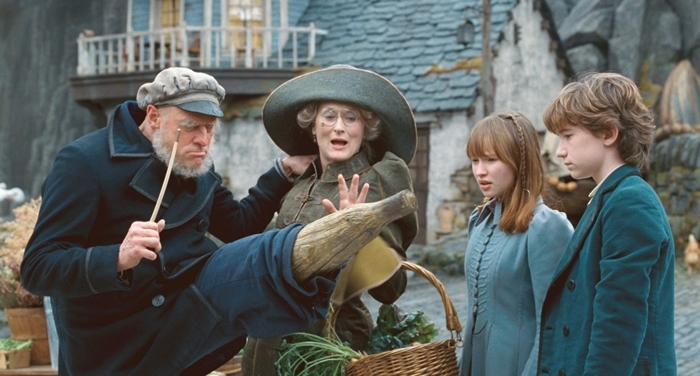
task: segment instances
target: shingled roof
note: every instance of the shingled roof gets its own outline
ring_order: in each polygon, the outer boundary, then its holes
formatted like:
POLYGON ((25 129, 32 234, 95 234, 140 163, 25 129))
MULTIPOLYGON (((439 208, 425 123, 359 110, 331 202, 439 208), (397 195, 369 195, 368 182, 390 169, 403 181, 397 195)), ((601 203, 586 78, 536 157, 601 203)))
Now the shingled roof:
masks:
MULTIPOLYGON (((424 112, 442 110, 463 110, 469 108, 475 99, 480 78, 479 70, 460 68, 469 59, 481 56, 481 0, 311 0, 307 9, 299 21, 300 26, 312 23, 317 27, 328 31, 327 35, 318 38, 314 63, 325 67, 335 64, 347 64, 377 72, 392 81, 406 96, 415 112, 424 112), (468 20, 475 25, 475 42, 466 46, 457 43, 457 28, 468 20)), ((509 19, 515 0, 491 0, 492 11, 491 44, 495 45, 501 31, 509 19)))

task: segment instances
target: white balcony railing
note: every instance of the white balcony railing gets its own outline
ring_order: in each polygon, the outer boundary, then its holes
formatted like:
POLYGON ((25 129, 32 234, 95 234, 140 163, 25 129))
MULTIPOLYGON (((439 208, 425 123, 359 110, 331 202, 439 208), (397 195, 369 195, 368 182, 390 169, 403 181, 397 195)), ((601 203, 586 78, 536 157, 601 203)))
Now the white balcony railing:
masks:
POLYGON ((99 36, 87 36, 82 32, 78 39, 78 59, 77 76, 84 76, 163 69, 171 66, 217 68, 233 68, 237 67, 254 68, 293 68, 311 64, 315 54, 315 35, 325 35, 327 31, 315 28, 312 23, 307 27, 202 27, 188 26, 158 30, 99 36))

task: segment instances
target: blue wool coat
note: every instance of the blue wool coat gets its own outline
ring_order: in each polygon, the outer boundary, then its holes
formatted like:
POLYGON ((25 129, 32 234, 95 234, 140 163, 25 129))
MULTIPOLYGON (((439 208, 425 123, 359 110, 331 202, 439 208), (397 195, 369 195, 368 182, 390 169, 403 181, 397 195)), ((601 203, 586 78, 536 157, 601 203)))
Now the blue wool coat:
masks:
POLYGON ((674 344, 674 242, 664 209, 654 190, 643 180, 638 169, 629 165, 623 165, 608 176, 601 184, 589 203, 559 264, 547 293, 542 313, 539 371, 541 375, 676 375, 676 362, 674 344))
MULTIPOLYGON (((292 185, 273 169, 263 175, 247 197, 239 201, 234 200, 231 192, 223 186, 221 177, 212 170, 197 179, 182 179, 172 175, 157 219, 164 218, 166 225, 160 235, 162 250, 155 261, 143 259, 128 278, 117 279, 116 269, 119 246, 133 221, 146 221, 150 218, 166 172, 166 165, 155 158, 151 144, 137 128, 146 115, 132 100, 117 107, 110 117, 108 126, 78 139, 60 150, 42 188, 42 205, 37 224, 27 247, 21 270, 22 280, 28 290, 40 295, 51 296, 60 339, 59 372, 63 375, 116 375, 133 373, 138 365, 147 364, 158 371, 140 374, 176 374, 188 364, 184 356, 195 352, 222 318, 192 285, 202 266, 219 247, 204 234, 209 232, 226 243, 263 231, 272 218, 284 194, 292 185), (170 347, 149 351, 157 334, 170 347)), ((247 289, 228 291, 243 300, 264 299, 258 296, 246 296, 247 289)), ((267 310, 275 309, 273 301, 267 310)))
POLYGON ((526 232, 515 234, 505 234, 499 227, 503 204, 498 200, 493 200, 486 204, 481 211, 475 210, 469 218, 469 241, 465 259, 465 271, 467 283, 468 303, 464 334, 464 345, 460 362, 460 374, 464 376, 517 375, 533 375, 536 371, 538 320, 545 294, 555 268, 573 231, 573 227, 563 213, 548 208, 540 198, 533 212, 532 220, 526 232))

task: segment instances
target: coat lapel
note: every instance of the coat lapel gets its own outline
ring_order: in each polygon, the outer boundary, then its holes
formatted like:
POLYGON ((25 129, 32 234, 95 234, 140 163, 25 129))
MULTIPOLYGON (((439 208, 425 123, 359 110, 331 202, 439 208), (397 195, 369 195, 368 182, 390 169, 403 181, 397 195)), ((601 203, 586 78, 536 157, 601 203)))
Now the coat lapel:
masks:
POLYGON ((139 158, 150 157, 153 152, 151 141, 146 138, 139 128, 139 124, 145 119, 145 112, 139 108, 135 101, 128 101, 123 105, 118 107, 111 113, 108 128, 108 141, 111 158, 120 157, 139 158))
POLYGON ((222 181, 219 175, 210 170, 207 174, 195 179, 189 179, 188 183, 189 187, 180 189, 179 193, 174 196, 163 216, 166 221, 166 227, 176 227, 188 221, 204 208, 212 196, 216 188, 222 181), (167 226, 168 222, 171 226, 167 226))
POLYGON ((564 271, 573 261, 582 248, 587 237, 592 228, 603 205, 603 196, 616 189, 620 182, 626 178, 635 175, 640 176, 639 170, 635 167, 630 165, 623 165, 612 173, 609 177, 605 179, 602 185, 591 199, 570 240, 565 251, 558 264, 552 279, 552 283, 557 280, 564 271))
MULTIPOLYGON (((217 185, 221 183, 221 179, 213 170, 202 176, 194 179, 182 179, 171 174, 156 220, 165 219, 167 229, 179 226, 188 221, 203 208, 212 196, 217 185)), ((130 187, 150 199, 155 206, 165 177, 167 168, 165 164, 152 156, 139 170, 130 183, 130 187)))

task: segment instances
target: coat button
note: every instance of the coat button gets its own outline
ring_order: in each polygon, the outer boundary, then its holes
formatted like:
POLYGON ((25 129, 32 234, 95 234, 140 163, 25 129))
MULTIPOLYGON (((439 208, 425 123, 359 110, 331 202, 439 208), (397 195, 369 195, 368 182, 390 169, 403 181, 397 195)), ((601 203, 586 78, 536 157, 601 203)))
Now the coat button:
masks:
POLYGON ((162 305, 163 304, 165 300, 164 296, 159 294, 152 299, 152 304, 154 307, 158 307, 162 305))
POLYGON ((203 218, 202 221, 201 219, 197 225, 197 231, 201 232, 205 232, 207 228, 207 225, 205 220, 203 218))
POLYGON ((560 369, 558 372, 558 376, 566 376, 565 372, 564 371, 560 369))
POLYGON ((568 337, 570 332, 570 331, 568 326, 564 326, 563 329, 563 333, 565 337, 568 337))
POLYGON ((567 288, 571 291, 573 291, 575 288, 575 281, 573 280, 569 280, 567 283, 567 288))

